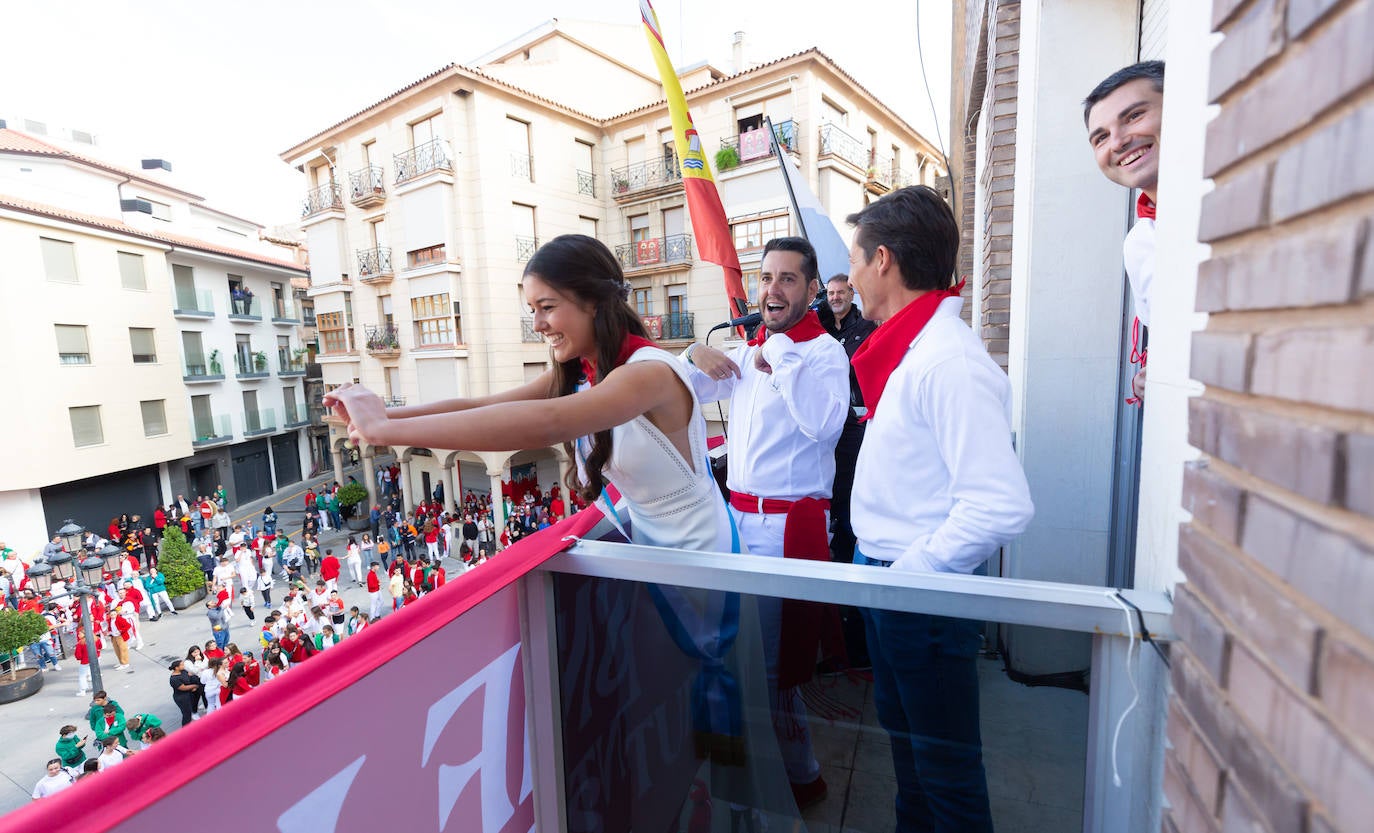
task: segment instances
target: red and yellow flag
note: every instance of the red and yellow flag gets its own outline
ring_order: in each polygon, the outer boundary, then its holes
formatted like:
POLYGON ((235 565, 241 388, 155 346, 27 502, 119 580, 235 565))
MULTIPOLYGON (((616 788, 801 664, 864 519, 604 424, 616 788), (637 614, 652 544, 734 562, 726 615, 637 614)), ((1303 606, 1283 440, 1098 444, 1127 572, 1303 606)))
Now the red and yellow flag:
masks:
POLYGON ((703 149, 701 140, 693 124, 678 77, 666 50, 657 17, 649 0, 640 0, 641 13, 648 41, 661 77, 673 127, 675 147, 680 164, 687 201, 698 250, 703 258, 722 267, 731 318, 747 314, 748 304, 744 290, 741 271, 730 228, 703 149))

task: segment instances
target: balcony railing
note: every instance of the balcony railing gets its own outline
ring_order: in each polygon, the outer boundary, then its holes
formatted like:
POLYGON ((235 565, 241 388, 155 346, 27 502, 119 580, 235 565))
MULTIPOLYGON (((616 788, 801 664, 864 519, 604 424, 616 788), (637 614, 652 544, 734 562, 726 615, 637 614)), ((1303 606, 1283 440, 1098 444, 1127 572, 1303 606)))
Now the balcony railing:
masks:
POLYGON ((622 198, 646 190, 681 184, 682 176, 676 154, 612 170, 610 176, 613 197, 622 198))
MULTIPOLYGON (((767 139, 767 130, 762 127, 720 140, 721 147, 731 147, 737 151, 741 164, 772 156, 772 150, 767 139)), ((773 124, 774 133, 778 146, 784 150, 799 154, 801 135, 798 122, 790 119, 773 124)))
POLYGON ((175 306, 173 315, 179 317, 206 318, 214 316, 213 294, 210 290, 190 289, 192 290, 176 289, 174 293, 175 306))
POLYGON ((295 357, 290 353, 280 350, 278 352, 278 376, 289 377, 304 376, 306 372, 306 365, 304 353, 299 357, 295 357))
POLYGON ((688 312, 679 312, 675 313, 669 313, 662 316, 662 340, 671 340, 694 339, 694 313, 688 312))
POLYGON ((401 396, 390 396, 383 400, 385 407, 403 407, 406 403, 406 398, 401 396))
POLYGON ((582 170, 576 170, 577 184, 577 193, 583 195, 594 197, 596 196, 595 187, 595 178, 593 172, 582 170))
POLYGON ((266 353, 252 353, 246 354, 237 351, 234 356, 237 379, 247 379, 266 378, 270 375, 266 353))
POLYGON ((888 158, 873 156, 867 170, 867 179, 865 185, 871 192, 882 193, 912 184, 912 178, 910 174, 905 173, 888 158))
POLYGON ((395 176, 394 181, 398 185, 417 178, 434 171, 452 171, 452 165, 446 141, 437 138, 418 145, 405 152, 394 155, 395 176))
POLYGON ((385 201, 384 173, 381 166, 371 165, 349 173, 351 201, 357 206, 365 208, 380 204, 385 201))
POLYGON ((396 356, 400 354, 399 331, 394 325, 368 325, 366 329, 366 350, 375 357, 387 357, 396 356))
POLYGON ((273 307, 272 322, 278 324, 285 324, 292 325, 300 323, 300 318, 295 308, 290 299, 286 298, 273 298, 273 307))
POLYGON ((522 342, 529 343, 541 343, 543 340, 539 333, 535 330, 533 318, 529 316, 526 316, 521 318, 521 326, 522 342))
POLYGON ((677 263, 692 263, 692 235, 679 234, 658 238, 652 238, 627 244, 618 245, 615 251, 623 269, 638 269, 677 263))
POLYGON ((244 437, 268 433, 276 430, 276 418, 274 409, 269 408, 258 410, 246 410, 243 414, 244 437))
POLYGON ((307 411, 302 409, 294 403, 290 403, 288 406, 284 407, 284 428, 294 428, 309 424, 311 421, 307 411))
POLYGON ((217 361, 208 363, 203 356, 185 359, 183 381, 189 383, 212 382, 224 380, 223 370, 217 361))
POLYGON ((532 156, 519 154, 510 154, 510 169, 512 177, 527 181, 532 181, 532 156))
POLYGON ((358 273, 360 282, 373 284, 388 281, 393 277, 393 272, 391 250, 388 246, 357 251, 358 273))
POLYGON ((335 182, 331 182, 308 191, 303 201, 302 212, 302 219, 324 212, 343 209, 342 186, 335 182))
POLYGON ((317 323, 314 308, 304 309, 302 310, 303 315, 302 320, 303 326, 310 327, 315 327, 317 323))
POLYGON ((515 236, 515 255, 518 262, 525 262, 532 258, 539 245, 538 239, 534 237, 515 236))
POLYGON ((198 448, 233 441, 233 433, 229 414, 218 415, 192 416, 192 428, 193 446, 198 448))
POLYGON ((819 137, 819 156, 834 156, 849 162, 861 170, 868 167, 868 153, 860 141, 847 133, 837 125, 830 123, 820 126, 819 137))
POLYGON ((249 290, 245 288, 234 288, 229 289, 230 301, 230 311, 228 318, 233 321, 246 321, 253 322, 262 321, 261 308, 256 296, 249 290))

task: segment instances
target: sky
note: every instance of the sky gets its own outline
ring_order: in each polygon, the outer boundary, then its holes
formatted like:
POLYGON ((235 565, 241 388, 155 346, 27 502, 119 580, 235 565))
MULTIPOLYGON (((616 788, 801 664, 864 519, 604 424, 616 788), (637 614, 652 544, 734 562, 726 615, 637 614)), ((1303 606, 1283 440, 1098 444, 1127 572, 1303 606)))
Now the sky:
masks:
MULTIPOLYGON (((639 25, 638 0, 518 0, 512 3, 416 0, 241 0, 232 4, 175 0, 64 0, 60 2, 9 3, 3 14, 7 38, 0 56, 0 117, 21 128, 23 118, 96 133, 102 157, 135 168, 139 158, 158 157, 173 162, 173 184, 205 197, 210 206, 268 225, 294 224, 307 183, 279 158, 281 151, 450 62, 465 63, 555 17, 639 25)), ((746 32, 746 58, 762 63, 816 45, 916 129, 948 150, 950 0, 920 2, 921 42, 936 113, 926 95, 917 54, 917 3, 912 0, 794 0, 780 4, 751 0, 660 0, 655 6, 671 57, 679 67, 706 60, 729 71, 732 32, 746 32)))

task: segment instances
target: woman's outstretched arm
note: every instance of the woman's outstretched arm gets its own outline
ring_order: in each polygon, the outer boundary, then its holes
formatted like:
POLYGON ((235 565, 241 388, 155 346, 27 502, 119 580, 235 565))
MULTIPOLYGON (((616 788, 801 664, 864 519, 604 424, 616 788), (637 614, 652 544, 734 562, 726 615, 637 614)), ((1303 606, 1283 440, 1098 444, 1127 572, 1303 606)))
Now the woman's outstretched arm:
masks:
MULTIPOLYGON (((553 380, 553 370, 547 370, 536 378, 522 385, 482 397, 446 399, 428 403, 390 408, 387 413, 393 418, 407 418, 435 414, 450 413, 504 402, 521 401, 545 398, 549 395, 553 380)), ((326 396, 326 405, 331 395, 343 389, 356 387, 350 384, 342 386, 326 396)))

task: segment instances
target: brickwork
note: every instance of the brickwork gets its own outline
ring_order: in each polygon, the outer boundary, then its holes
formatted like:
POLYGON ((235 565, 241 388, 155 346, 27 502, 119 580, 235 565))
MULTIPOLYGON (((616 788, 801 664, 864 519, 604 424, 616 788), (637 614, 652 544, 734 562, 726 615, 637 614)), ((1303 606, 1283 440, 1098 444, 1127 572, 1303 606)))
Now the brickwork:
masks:
POLYGON ((981 118, 992 120, 987 127, 986 157, 979 161, 980 185, 984 192, 983 218, 982 257, 982 272, 974 278, 981 284, 982 308, 980 312, 981 334, 991 357, 1005 370, 1007 366, 1011 271, 1014 171, 1020 32, 1020 2, 1001 2, 990 8, 987 83, 981 118))
POLYGON ((1193 517, 1180 531, 1179 564, 1188 581, 1176 593, 1176 626, 1165 772, 1166 832, 1240 830, 1303 833, 1370 830, 1374 820, 1374 256, 1367 237, 1374 204, 1374 167, 1368 160, 1374 126, 1374 0, 1214 0, 1212 25, 1226 36, 1213 51, 1209 97, 1221 110, 1208 127, 1204 168, 1217 187, 1204 198, 1199 236, 1214 247, 1198 274, 1197 308, 1212 315, 1192 344, 1192 374, 1208 387, 1189 407, 1189 439, 1204 455, 1184 473, 1184 504, 1193 517))

